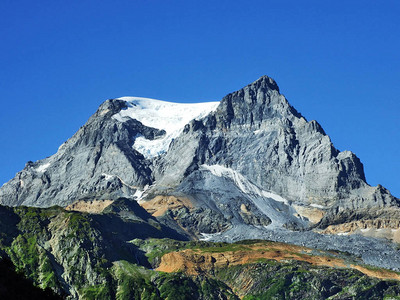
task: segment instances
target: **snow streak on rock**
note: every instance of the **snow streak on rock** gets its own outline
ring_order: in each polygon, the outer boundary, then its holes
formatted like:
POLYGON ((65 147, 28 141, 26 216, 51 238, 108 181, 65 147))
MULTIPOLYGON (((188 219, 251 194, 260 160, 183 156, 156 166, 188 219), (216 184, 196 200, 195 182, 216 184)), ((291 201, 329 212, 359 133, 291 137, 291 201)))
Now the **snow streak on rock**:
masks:
POLYGON ((46 163, 42 165, 40 165, 40 166, 36 168, 36 171, 40 173, 44 173, 50 165, 50 163, 46 163))
POLYGON ((300 218, 295 217, 297 214, 296 210, 292 207, 286 199, 274 193, 262 190, 251 182, 238 172, 232 169, 219 165, 202 165, 201 169, 210 171, 215 176, 231 179, 241 192, 248 196, 249 200, 253 202, 260 211, 269 218, 271 219, 272 223, 266 227, 271 228, 282 228, 285 224, 292 223, 296 223, 300 226, 306 226, 308 222, 300 218))
POLYGON ((243 193, 247 194, 256 195, 273 199, 273 200, 287 204, 288 204, 288 201, 282 197, 276 194, 262 190, 251 182, 238 172, 230 168, 225 167, 220 165, 202 165, 201 167, 211 172, 214 176, 222 177, 231 178, 240 189, 243 193))

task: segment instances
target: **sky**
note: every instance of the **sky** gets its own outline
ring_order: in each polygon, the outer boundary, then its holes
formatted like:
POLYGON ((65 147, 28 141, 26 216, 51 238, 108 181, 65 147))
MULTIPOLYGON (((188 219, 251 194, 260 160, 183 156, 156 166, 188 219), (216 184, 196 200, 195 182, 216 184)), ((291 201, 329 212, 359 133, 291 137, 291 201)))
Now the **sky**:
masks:
POLYGON ((44 0, 36 1, 0 0, 0 7, 0 185, 9 180, 30 161, 35 161, 54 154, 60 145, 77 131, 106 99, 124 96, 140 96, 178 102, 218 101, 227 94, 239 89, 265 74, 274 78, 290 103, 309 120, 318 120, 338 150, 352 150, 363 162, 368 184, 375 185, 380 184, 389 189, 394 196, 400 197, 400 161, 398 157, 400 142, 399 120, 400 94, 400 1, 330 1, 267 1, 236 0, 202 1, 187 0, 75 1, 44 0))

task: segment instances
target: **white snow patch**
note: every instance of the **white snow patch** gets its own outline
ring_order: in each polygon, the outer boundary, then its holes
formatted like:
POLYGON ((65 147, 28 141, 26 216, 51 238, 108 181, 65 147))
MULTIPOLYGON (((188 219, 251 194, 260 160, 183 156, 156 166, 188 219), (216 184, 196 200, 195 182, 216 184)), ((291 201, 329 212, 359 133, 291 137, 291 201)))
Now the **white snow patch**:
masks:
POLYGON ((151 158, 159 155, 165 153, 168 149, 170 143, 172 142, 173 138, 169 139, 168 138, 167 136, 160 139, 150 140, 146 139, 146 138, 142 136, 137 138, 136 137, 133 147, 136 150, 147 158, 151 158))
POLYGON ((342 236, 346 236, 350 234, 349 232, 340 232, 342 233, 337 233, 337 235, 342 236))
POLYGON ((258 134, 262 131, 260 129, 258 130, 253 131, 254 134, 258 134))
POLYGON ((107 181, 113 178, 115 175, 110 175, 105 173, 101 173, 103 174, 101 175, 105 177, 105 181, 106 179, 107 181))
POLYGON ((133 196, 135 198, 136 198, 137 201, 140 200, 144 192, 145 191, 141 190, 137 189, 133 196))
POLYGON ((149 185, 146 185, 143 190, 137 189, 134 194, 133 197, 137 199, 135 200, 139 202, 142 198, 147 190, 149 189, 149 185))
POLYGON ((271 192, 263 191, 262 192, 262 196, 270 198, 276 201, 285 203, 285 204, 289 205, 288 201, 284 198, 278 195, 271 192))
POLYGON ((201 237, 198 239, 201 241, 209 241, 215 237, 216 236, 221 235, 221 233, 200 233, 201 237))
POLYGON ((328 208, 326 206, 315 204, 310 204, 311 207, 320 208, 318 209, 323 209, 328 208))
POLYGON ((172 140, 179 136, 183 130, 184 126, 194 119, 198 120, 206 116, 217 108, 219 102, 191 103, 176 103, 146 98, 134 97, 122 97, 117 99, 127 101, 128 107, 111 117, 123 123, 130 118, 139 120, 143 125, 167 131, 164 136, 154 140, 148 140, 143 137, 137 137, 133 147, 138 151, 148 158, 154 157, 166 152, 172 140))
POLYGON ((41 165, 34 170, 41 173, 44 173, 50 165, 50 163, 46 163, 42 165, 41 165))

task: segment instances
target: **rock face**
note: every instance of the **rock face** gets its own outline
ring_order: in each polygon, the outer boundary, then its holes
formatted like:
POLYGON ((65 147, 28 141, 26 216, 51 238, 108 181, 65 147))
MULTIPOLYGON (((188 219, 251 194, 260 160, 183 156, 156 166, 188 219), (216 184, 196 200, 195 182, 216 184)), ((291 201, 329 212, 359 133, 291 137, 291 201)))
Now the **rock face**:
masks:
POLYGON ((179 130, 169 132, 171 124, 155 122, 159 128, 152 128, 147 121, 152 115, 146 115, 147 111, 157 112, 156 116, 165 118, 165 113, 160 114, 160 106, 171 115, 171 120, 183 120, 176 115, 186 112, 175 103, 174 110, 156 100, 140 107, 145 102, 115 99, 104 102, 86 124, 52 156, 34 163, 28 162, 26 167, 0 189, 0 204, 13 206, 24 205, 44 207, 55 205, 66 206, 79 201, 113 200, 121 196, 146 201, 158 196, 182 197, 191 201, 191 207, 172 206, 167 208, 163 215, 156 215, 178 231, 186 230, 188 234, 200 237, 202 233, 211 234, 244 224, 294 230, 348 223, 354 219, 388 218, 399 216, 399 201, 381 186, 371 187, 366 183, 362 162, 350 151, 339 152, 332 144, 330 139, 316 121, 309 122, 288 103, 273 79, 264 76, 247 86, 224 97, 216 108, 212 105, 207 109, 190 108, 186 111, 197 113, 196 118, 179 130), (152 140, 160 147, 164 151, 152 151, 152 140), (136 110, 136 120, 127 113, 136 110), (141 152, 145 148, 151 155, 141 152), (317 210, 318 216, 309 214, 317 210))

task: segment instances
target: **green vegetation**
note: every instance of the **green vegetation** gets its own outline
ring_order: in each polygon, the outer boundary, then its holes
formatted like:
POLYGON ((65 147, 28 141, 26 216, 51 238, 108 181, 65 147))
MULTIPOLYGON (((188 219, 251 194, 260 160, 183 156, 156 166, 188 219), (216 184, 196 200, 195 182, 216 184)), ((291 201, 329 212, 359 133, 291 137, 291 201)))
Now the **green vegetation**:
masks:
POLYGON ((6 249, 6 251, 16 267, 17 271, 24 272, 38 285, 43 288, 58 286, 58 281, 46 252, 37 245, 37 240, 36 236, 25 234, 19 234, 13 242, 10 248, 6 249))
POLYGON ((252 299, 273 299, 271 298, 280 299, 286 299, 285 295, 287 292, 289 281, 284 278, 278 278, 276 279, 271 281, 270 285, 267 285, 267 287, 266 292, 259 294, 256 296, 249 296, 244 298, 245 300, 252 299))
POLYGON ((199 295, 198 290, 195 284, 191 278, 178 273, 179 274, 162 274, 158 279, 158 283, 160 286, 160 295, 162 299, 172 299, 181 300, 198 299, 199 295))
POLYGON ((269 265, 281 265, 281 263, 275 260, 263 258, 260 258, 258 259, 253 263, 271 264, 269 265))
MULTIPOLYGON (((82 299, 148 299, 152 300, 167 299, 237 299, 242 298, 247 300, 264 299, 343 299, 399 299, 400 285, 397 281, 384 281, 368 277, 355 270, 337 269, 325 267, 316 267, 304 262, 294 261, 279 262, 260 258, 257 262, 205 270, 198 276, 190 276, 181 272, 173 273, 161 273, 145 267, 156 267, 164 254, 189 248, 198 253, 219 253, 241 251, 255 251, 251 248, 255 243, 268 246, 271 242, 261 241, 244 241, 236 243, 214 243, 202 241, 179 241, 165 238, 125 239, 126 236, 138 237, 132 229, 142 227, 130 227, 124 234, 116 231, 130 225, 119 219, 117 224, 111 224, 118 217, 98 216, 76 212, 68 212, 58 207, 44 209, 23 207, 13 208, 4 208, 0 207, 0 229, 4 232, 0 236, 0 255, 10 257, 17 270, 26 274, 36 286, 43 288, 51 288, 59 293, 67 292, 70 288, 82 299), (62 271, 66 275, 62 286, 60 275, 62 271)), ((379 269, 364 265, 371 270, 379 269)), ((317 252, 313 255, 325 255, 317 252)))
POLYGON ((144 252, 147 259, 149 263, 153 266, 158 264, 161 257, 165 254, 175 251, 186 249, 187 245, 187 242, 183 242, 169 239, 148 239, 144 240, 140 239, 136 239, 131 241, 131 243, 138 247, 138 248, 144 252))
POLYGON ((388 294, 390 295, 385 295, 383 299, 384 300, 399 300, 400 298, 400 296, 398 295, 392 294, 388 294))
POLYGON ((194 278, 187 276, 182 273, 173 273, 169 274, 163 273, 158 276, 155 281, 159 289, 161 299, 175 299, 179 300, 202 299, 238 299, 238 298, 225 283, 205 276, 198 276, 194 278))
POLYGON ((112 299, 111 294, 109 288, 107 284, 99 284, 101 285, 89 286, 81 289, 79 294, 83 299, 94 300, 105 299, 103 300, 112 299))
POLYGON ((155 272, 128 262, 126 261, 119 261, 115 262, 112 268, 113 276, 117 286, 116 293, 116 299, 146 299, 144 296, 146 295, 147 299, 159 299, 157 295, 157 291, 151 282, 151 277, 155 272))
POLYGON ((193 278, 182 273, 161 273, 144 268, 130 263, 126 261, 119 261, 114 263, 112 270, 116 288, 116 299, 193 299, 197 299, 201 297, 204 299, 218 299, 220 295, 224 299, 238 299, 223 282, 210 278, 204 276, 202 277, 193 278))
POLYGON ((91 228, 89 220, 87 214, 74 212, 69 212, 71 213, 66 213, 65 216, 68 221, 68 225, 71 230, 70 234, 80 239, 85 238, 92 228, 91 228))
POLYGON ((200 250, 203 252, 214 253, 218 253, 232 251, 232 252, 239 251, 247 251, 251 250, 251 249, 241 244, 231 244, 225 243, 227 244, 217 245, 215 246, 211 245, 204 247, 199 246, 193 248, 196 249, 200 250))
POLYGON ((42 289, 34 286, 32 280, 27 279, 22 273, 16 271, 14 266, 12 262, 7 258, 0 259, 0 299, 40 299, 44 300, 49 299, 62 299, 62 297, 54 293, 50 288, 42 289))

